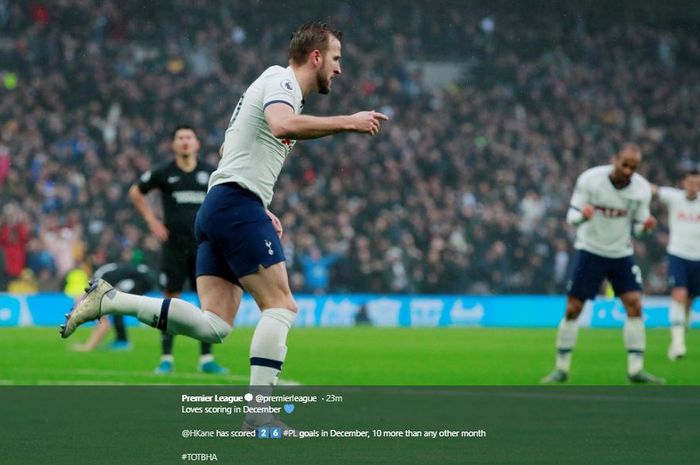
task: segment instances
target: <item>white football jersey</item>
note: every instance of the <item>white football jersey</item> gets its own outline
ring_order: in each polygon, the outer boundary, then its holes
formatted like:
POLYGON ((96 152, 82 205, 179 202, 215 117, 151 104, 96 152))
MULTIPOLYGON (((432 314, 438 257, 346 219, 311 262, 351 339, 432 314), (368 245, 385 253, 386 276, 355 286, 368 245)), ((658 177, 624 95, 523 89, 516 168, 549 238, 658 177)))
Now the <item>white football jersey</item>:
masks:
POLYGON ((259 196, 266 207, 270 204, 273 194, 273 189, 286 157, 296 141, 274 137, 264 115, 265 108, 274 103, 288 104, 296 114, 302 113, 303 99, 300 87, 293 72, 290 67, 272 66, 260 75, 248 88, 240 99, 234 111, 225 135, 222 158, 217 169, 210 178, 209 188, 222 183, 235 182, 259 196))
POLYGON ((700 260, 700 197, 693 200, 688 199, 684 190, 667 187, 660 187, 658 191, 658 199, 668 207, 670 238, 667 249, 668 253, 689 260, 700 260))
POLYGON ((631 239, 633 225, 643 223, 650 215, 651 188, 647 180, 637 173, 633 175, 630 184, 621 189, 616 189, 609 177, 614 168, 611 164, 588 169, 579 176, 569 207, 579 211, 587 204, 593 205, 595 212, 591 219, 580 224, 577 229, 575 248, 608 258, 618 258, 633 255, 633 250, 631 239))

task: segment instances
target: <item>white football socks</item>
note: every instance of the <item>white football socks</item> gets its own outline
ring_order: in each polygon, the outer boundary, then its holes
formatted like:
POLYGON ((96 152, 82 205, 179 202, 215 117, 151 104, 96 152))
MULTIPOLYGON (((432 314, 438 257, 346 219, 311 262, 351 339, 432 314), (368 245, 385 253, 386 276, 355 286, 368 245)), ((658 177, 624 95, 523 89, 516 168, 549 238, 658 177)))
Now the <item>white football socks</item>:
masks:
POLYGON ((576 343, 578 332, 578 325, 576 320, 568 320, 565 318, 560 322, 557 334, 556 345, 557 350, 556 361, 556 369, 568 373, 570 370, 573 349, 576 343))
POLYGON ((669 313, 669 317, 671 328, 671 341, 672 347, 685 349, 685 327, 686 311, 684 303, 676 300, 672 300, 670 306, 669 313))
POLYGON ((266 386, 275 385, 287 352, 286 341, 287 335, 297 314, 284 308, 271 308, 262 311, 262 315, 257 325, 251 342, 250 351, 251 374, 250 381, 251 386, 266 386))
POLYGON ((623 336, 624 341, 628 354, 628 374, 633 375, 640 372, 643 368, 644 360, 644 354, 646 343, 644 323, 642 317, 630 317, 628 316, 624 323, 623 336))
POLYGON ((206 310, 202 310, 190 303, 179 298, 165 299, 134 295, 121 292, 114 289, 106 294, 102 301, 101 308, 102 314, 117 314, 135 316, 140 321, 151 326, 164 330, 170 334, 181 334, 189 336, 204 342, 221 343, 233 328, 216 314, 206 310))
POLYGON ((251 341, 250 352, 250 392, 254 395, 254 399, 247 404, 254 410, 246 414, 246 422, 250 425, 258 426, 274 421, 274 416, 270 413, 254 413, 256 408, 269 406, 268 402, 259 400, 258 395, 269 396, 272 392, 272 387, 277 384, 279 374, 287 352, 286 341, 287 335, 297 314, 284 308, 271 308, 263 311, 251 341))

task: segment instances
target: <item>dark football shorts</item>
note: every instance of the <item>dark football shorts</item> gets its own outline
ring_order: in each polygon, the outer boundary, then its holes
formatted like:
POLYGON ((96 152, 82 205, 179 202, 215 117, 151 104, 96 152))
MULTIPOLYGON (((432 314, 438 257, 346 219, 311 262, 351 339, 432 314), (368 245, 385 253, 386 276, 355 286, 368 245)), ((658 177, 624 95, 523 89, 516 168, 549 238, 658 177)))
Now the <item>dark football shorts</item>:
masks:
POLYGON ((577 250, 571 277, 566 294, 584 300, 592 299, 598 294, 603 280, 607 278, 612 286, 617 297, 627 292, 641 290, 642 278, 641 269, 635 263, 633 256, 617 258, 607 258, 582 250, 577 250))
POLYGON ((224 183, 211 188, 198 212, 195 224, 195 233, 197 244, 196 276, 216 276, 240 286, 239 279, 247 275, 257 272, 261 266, 266 268, 285 261, 282 245, 259 197, 235 183, 224 183))
POLYGON ((196 256, 197 250, 191 245, 185 245, 174 242, 166 242, 163 247, 162 254, 162 271, 159 278, 161 287, 165 291, 174 293, 183 291, 186 280, 190 280, 191 290, 196 291, 195 274, 196 256))
POLYGON ((696 296, 700 295, 700 261, 684 259, 668 253, 668 279, 669 287, 674 288, 679 287, 686 288, 689 296, 696 296))

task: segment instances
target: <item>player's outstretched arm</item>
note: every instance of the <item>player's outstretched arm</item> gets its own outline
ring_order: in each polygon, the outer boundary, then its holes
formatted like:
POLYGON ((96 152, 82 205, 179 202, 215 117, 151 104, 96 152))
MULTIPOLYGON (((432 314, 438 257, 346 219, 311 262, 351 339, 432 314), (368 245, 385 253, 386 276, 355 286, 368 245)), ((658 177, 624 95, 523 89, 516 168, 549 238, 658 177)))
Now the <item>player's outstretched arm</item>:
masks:
POLYGON ((150 230, 159 241, 163 242, 167 240, 169 235, 169 232, 165 226, 156 216, 145 197, 139 189, 137 185, 133 184, 129 190, 129 196, 138 212, 140 213, 146 222, 150 230))
POLYGON ((567 223, 574 226, 577 226, 591 219, 594 214, 594 208, 590 203, 587 185, 587 178, 584 173, 577 180, 569 205, 566 218, 567 223))
POLYGON ((650 233, 657 225, 657 221, 650 211, 650 205, 652 194, 651 188, 647 195, 643 200, 635 213, 633 227, 633 232, 636 237, 642 237, 650 233))
POLYGON ((355 132, 376 135, 380 130, 381 122, 389 120, 387 116, 382 113, 374 111, 364 111, 349 115, 331 116, 325 117, 295 114, 292 108, 284 103, 269 105, 265 110, 265 117, 274 136, 283 139, 293 139, 298 140, 318 138, 342 132, 355 132))

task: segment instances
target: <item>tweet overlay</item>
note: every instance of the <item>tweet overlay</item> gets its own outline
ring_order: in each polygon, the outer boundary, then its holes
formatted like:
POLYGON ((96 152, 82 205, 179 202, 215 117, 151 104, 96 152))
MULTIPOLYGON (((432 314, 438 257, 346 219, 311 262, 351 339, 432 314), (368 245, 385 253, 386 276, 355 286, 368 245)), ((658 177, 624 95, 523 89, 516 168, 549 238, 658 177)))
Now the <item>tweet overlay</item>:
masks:
POLYGON ((122 387, 110 386, 38 387, 0 387, 0 418, 3 464, 173 464, 185 462, 255 464, 343 464, 348 463, 397 464, 530 463, 535 464, 650 463, 696 464, 700 450, 696 440, 700 424, 700 387, 391 387, 321 387, 159 386, 122 387))

